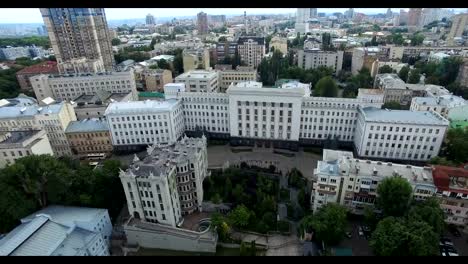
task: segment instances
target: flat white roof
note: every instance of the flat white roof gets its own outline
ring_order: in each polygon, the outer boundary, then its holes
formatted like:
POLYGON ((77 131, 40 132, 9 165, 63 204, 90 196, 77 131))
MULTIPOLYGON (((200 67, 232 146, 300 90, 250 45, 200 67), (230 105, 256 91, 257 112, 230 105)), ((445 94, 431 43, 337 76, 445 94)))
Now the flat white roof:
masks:
POLYGON ((176 77, 176 79, 192 78, 199 79, 203 79, 210 78, 210 79, 216 76, 218 72, 214 71, 198 70, 193 70, 195 71, 190 71, 186 73, 184 73, 176 77))
POLYGON ((151 100, 140 101, 118 102, 114 102, 109 105, 105 112, 105 115, 122 114, 150 113, 154 113, 170 111, 177 104, 177 100, 173 99, 161 101, 151 100))

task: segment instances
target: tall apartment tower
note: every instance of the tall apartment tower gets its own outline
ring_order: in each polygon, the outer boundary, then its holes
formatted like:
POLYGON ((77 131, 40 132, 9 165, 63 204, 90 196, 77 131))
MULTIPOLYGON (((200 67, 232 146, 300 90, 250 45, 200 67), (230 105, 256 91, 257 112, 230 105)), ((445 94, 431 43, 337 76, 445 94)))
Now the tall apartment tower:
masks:
POLYGON ((421 16, 422 12, 422 8, 410 8, 408 14, 408 26, 419 26, 420 24, 421 16))
POLYGON ((197 14, 197 24, 198 34, 207 34, 208 32, 208 17, 206 13, 202 12, 201 12, 197 14))
POLYGON ((40 10, 48 33, 51 44, 58 62, 58 69, 60 73, 74 73, 93 72, 112 71, 115 63, 112 48, 110 35, 105 15, 104 8, 41 8, 40 10))
POLYGON ((152 14, 148 14, 146 17, 146 25, 155 25, 155 19, 153 15, 152 14))
POLYGON ((467 27, 468 23, 468 13, 463 13, 465 14, 460 14, 453 17, 452 20, 452 26, 449 33, 447 37, 447 44, 450 45, 454 45, 454 38, 463 36, 463 33, 467 27))

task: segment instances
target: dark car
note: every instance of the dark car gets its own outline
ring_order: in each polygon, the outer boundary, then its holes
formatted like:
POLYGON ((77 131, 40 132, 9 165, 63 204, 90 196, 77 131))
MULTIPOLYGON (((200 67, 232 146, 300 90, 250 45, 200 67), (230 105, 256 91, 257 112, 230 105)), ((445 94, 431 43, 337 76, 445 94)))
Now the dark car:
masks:
POLYGON ((449 227, 449 231, 456 237, 461 237, 461 234, 457 227, 453 225, 450 225, 449 227))

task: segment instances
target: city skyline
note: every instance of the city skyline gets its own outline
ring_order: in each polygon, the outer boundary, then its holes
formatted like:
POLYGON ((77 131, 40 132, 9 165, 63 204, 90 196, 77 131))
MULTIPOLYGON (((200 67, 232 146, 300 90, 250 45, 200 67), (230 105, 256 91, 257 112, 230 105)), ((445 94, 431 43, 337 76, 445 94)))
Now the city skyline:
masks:
MULTIPOLYGON (((188 16, 195 17, 198 13, 203 11, 209 15, 221 15, 223 14, 229 16, 242 15, 246 10, 248 15, 253 14, 261 15, 264 14, 292 14, 296 12, 297 8, 132 8, 128 9, 118 8, 105 8, 107 20, 132 19, 145 19, 146 15, 149 13, 155 16, 156 21, 161 18, 184 17, 188 16)), ((0 24, 31 23, 43 23, 39 8, 2 8, 0 11, 0 24)), ((387 8, 355 8, 355 12, 358 12, 366 14, 371 14, 386 13, 387 8)), ((339 12, 343 13, 345 11, 349 8, 318 8, 318 12, 330 13, 339 12)), ((461 8, 452 8, 457 13, 463 12, 467 9, 461 8)), ((408 10, 408 8, 390 8, 394 12, 399 12, 400 9, 408 10)))

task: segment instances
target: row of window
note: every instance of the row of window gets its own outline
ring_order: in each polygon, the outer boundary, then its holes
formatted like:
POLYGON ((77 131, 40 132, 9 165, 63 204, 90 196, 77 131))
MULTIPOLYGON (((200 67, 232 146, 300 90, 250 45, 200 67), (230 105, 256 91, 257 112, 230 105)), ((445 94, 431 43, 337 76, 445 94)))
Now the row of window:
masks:
MULTIPOLYGON (((387 149, 390 145, 393 148, 397 147, 399 149, 403 148, 406 149, 409 147, 411 150, 415 148, 415 146, 414 144, 408 145, 410 144, 398 144, 394 143, 390 144, 391 143, 385 143, 385 146, 387 149)), ((418 144, 417 146, 416 144, 416 149, 419 150, 422 148, 424 150, 426 150, 428 147, 427 145, 422 146, 418 144)), ((434 150, 434 146, 429 146, 429 147, 430 152, 434 150)), ((373 142, 372 145, 373 147, 377 147, 377 142, 373 142)), ((381 147, 383 147, 384 145, 381 141, 378 146, 381 147)), ((371 142, 367 142, 367 146, 369 147, 371 146, 371 142)))
MULTIPOLYGON (((398 135, 392 135, 394 136, 387 134, 380 134, 376 133, 376 134, 369 133, 368 135, 368 139, 379 139, 379 134, 380 136, 380 140, 384 140, 386 137, 386 140, 395 140, 404 141, 402 140, 411 141, 418 141, 418 136, 414 136, 406 135, 408 136, 400 135, 398 138, 398 135)), ((430 136, 424 137, 425 136, 419 136, 419 142, 423 142, 425 137, 425 141, 425 142, 429 142, 431 141, 431 137, 430 136)), ((433 137, 432 140, 432 142, 436 142, 437 141, 437 137, 433 137)))
MULTIPOLYGON (((425 128, 421 128, 421 132, 423 134, 427 132, 428 134, 432 134, 434 130, 432 128, 428 129, 425 128)), ((380 131, 381 126, 377 125, 375 128, 376 131, 380 131)), ((392 132, 394 127, 390 125, 388 131, 391 132, 392 132)), ((413 133, 413 128, 410 127, 408 130, 408 133, 413 133)), ((415 128, 414 134, 415 133, 419 133, 420 129, 420 128, 415 128)), ((395 132, 400 132, 400 127, 395 127, 395 132)), ((406 132, 406 127, 401 127, 401 132, 406 132)), ((387 130, 387 126, 382 126, 382 131, 386 131, 387 130)), ((440 130, 441 129, 435 129, 435 134, 439 134, 440 130)), ((371 132, 372 131, 374 130, 374 125, 371 125, 370 128, 371 132)))
MULTIPOLYGON (((410 159, 414 159, 429 160, 432 156, 431 154, 427 154, 427 155, 424 153, 419 155, 418 153, 412 154, 414 153, 410 153, 406 154, 406 152, 402 152, 401 154, 398 152, 395 153, 395 158, 410 159)), ((369 156, 369 152, 371 157, 372 156, 391 157, 393 157, 393 152, 390 152, 389 151, 388 156, 386 151, 372 151, 366 150, 365 152, 365 156, 369 156)))

